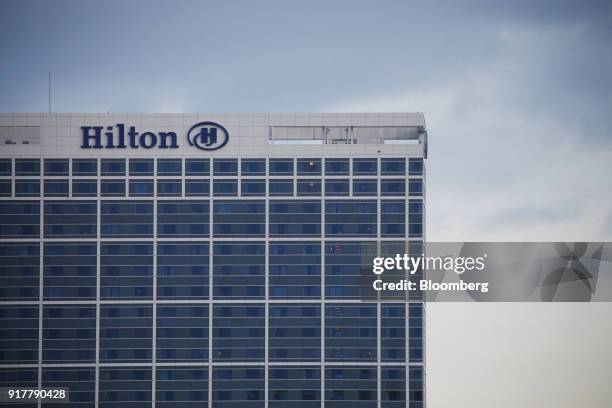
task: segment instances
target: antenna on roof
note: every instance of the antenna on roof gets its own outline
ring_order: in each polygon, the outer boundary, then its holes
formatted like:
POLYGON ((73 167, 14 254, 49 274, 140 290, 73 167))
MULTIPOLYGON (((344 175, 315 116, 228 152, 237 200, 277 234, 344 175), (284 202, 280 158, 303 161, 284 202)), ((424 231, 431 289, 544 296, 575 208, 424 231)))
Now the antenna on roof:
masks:
POLYGON ((48 110, 50 114, 51 112, 51 72, 48 72, 48 110))

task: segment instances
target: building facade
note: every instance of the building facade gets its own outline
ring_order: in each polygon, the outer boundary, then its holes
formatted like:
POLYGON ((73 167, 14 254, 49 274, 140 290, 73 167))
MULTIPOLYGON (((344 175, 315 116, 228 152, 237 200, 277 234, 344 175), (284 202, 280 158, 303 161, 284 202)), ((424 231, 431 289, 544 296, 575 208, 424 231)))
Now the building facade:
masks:
POLYGON ((424 242, 424 185, 427 138, 423 114, 230 114, 218 115, 156 114, 0 114, 0 387, 68 387, 69 402, 42 401, 42 406, 93 407, 345 407, 424 407, 424 309, 420 298, 381 302, 363 299, 364 249, 389 244, 406 247, 424 242))

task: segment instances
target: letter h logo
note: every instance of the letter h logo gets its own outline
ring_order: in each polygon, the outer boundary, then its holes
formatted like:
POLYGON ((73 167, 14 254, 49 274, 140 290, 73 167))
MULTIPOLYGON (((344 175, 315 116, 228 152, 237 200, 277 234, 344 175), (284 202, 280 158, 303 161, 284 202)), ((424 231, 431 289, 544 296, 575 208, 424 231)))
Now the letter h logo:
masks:
POLYGON ((196 137, 199 139, 200 143, 207 147, 217 143, 217 129, 215 128, 207 128, 203 127, 200 132, 196 137))

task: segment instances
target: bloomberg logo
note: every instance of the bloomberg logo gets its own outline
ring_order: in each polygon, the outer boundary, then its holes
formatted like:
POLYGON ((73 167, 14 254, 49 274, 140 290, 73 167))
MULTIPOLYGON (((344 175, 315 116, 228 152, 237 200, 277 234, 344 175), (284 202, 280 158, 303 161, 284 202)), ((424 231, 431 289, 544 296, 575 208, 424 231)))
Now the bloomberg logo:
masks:
MULTIPOLYGON (((156 147, 160 149, 175 149, 179 147, 177 134, 171 131, 151 132, 147 131, 141 133, 137 131, 135 126, 126 127, 123 123, 113 126, 81 126, 82 140, 81 148, 88 149, 142 148, 149 149, 156 147)), ((229 132, 222 126, 213 122, 199 122, 191 127, 187 133, 187 140, 190 145, 202 150, 210 151, 220 149, 229 142, 229 132)))

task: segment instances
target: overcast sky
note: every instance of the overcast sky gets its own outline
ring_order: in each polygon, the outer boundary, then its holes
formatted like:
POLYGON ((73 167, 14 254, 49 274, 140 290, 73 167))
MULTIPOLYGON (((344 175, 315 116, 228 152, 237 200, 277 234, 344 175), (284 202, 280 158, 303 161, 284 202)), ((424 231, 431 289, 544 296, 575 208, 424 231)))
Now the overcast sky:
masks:
MULTIPOLYGON (((220 1, 215 3, 202 1, 1 1, 0 8, 0 111, 47 111, 47 71, 53 71, 53 111, 68 112, 379 111, 424 111, 430 138, 428 169, 428 240, 556 240, 612 240, 612 1, 477 1, 419 2, 397 1, 220 1)), ((428 407, 453 407, 528 406, 539 407, 610 406, 612 390, 597 378, 612 378, 610 305, 445 305, 431 305, 428 316, 428 407), (509 393, 544 397, 506 405, 493 403, 509 393), (499 365, 526 362, 519 376, 499 365), (474 384, 479 384, 491 394, 489 401, 474 394, 474 384), (495 346, 506 345, 502 354, 495 346), (586 342, 589 348, 574 348, 586 342)))

